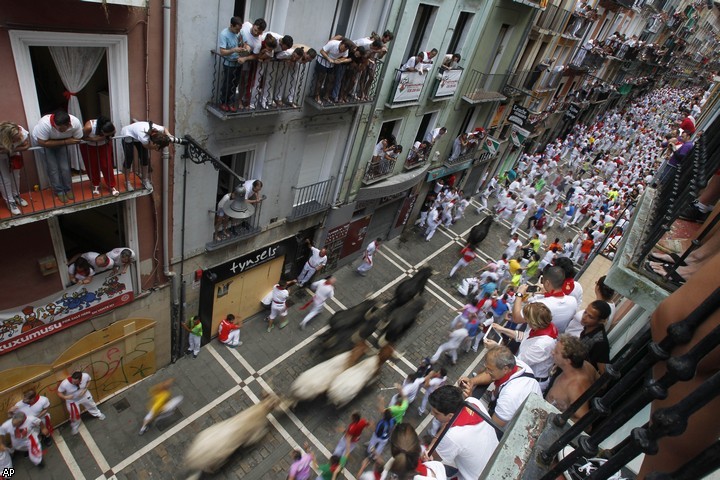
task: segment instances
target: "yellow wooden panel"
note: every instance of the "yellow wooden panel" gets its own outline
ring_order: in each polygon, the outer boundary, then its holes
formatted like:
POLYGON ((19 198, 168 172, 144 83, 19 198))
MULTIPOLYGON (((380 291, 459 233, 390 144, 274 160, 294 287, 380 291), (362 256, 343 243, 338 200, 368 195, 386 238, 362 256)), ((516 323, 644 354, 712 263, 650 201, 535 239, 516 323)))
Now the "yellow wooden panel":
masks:
POLYGON ((230 313, 243 320, 254 315, 262 310, 261 300, 273 287, 280 279, 284 262, 284 256, 273 260, 222 282, 215 285, 212 325, 212 336, 217 336, 219 323, 230 313), (228 294, 218 298, 218 289, 229 282, 228 294))

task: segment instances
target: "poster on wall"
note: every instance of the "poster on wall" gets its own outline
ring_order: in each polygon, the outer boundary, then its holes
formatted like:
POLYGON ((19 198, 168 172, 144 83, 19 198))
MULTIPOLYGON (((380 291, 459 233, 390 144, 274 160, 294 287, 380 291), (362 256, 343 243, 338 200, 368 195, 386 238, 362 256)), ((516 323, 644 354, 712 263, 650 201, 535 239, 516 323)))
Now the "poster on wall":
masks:
POLYGON ((77 284, 55 294, 22 306, 0 312, 0 355, 8 352, 76 324, 106 313, 124 304, 131 302, 134 298, 130 270, 116 274, 111 271, 96 274, 88 284, 77 284))
POLYGON ((457 89, 461 76, 462 70, 458 69, 451 70, 446 70, 441 74, 437 90, 435 94, 436 97, 440 97, 453 95, 457 89))
POLYGON ((492 155, 497 155, 500 145, 500 141, 492 137, 488 136, 483 143, 483 150, 490 153, 492 155))
POLYGON ((520 147, 528 137, 530 134, 530 132, 517 126, 513 126, 510 136, 512 142, 516 147, 520 147))
POLYGON ((417 72, 401 72, 399 80, 393 98, 393 102, 400 102, 415 101, 419 99, 427 75, 421 75, 417 72))

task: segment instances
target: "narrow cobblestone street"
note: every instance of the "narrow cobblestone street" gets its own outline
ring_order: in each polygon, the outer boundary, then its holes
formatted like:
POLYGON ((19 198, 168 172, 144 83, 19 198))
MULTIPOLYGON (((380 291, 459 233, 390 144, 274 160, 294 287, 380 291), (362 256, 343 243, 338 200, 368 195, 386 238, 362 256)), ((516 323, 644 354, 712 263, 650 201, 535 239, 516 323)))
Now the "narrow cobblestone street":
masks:
MULTIPOLYGON (((202 478, 235 479, 285 479, 291 462, 291 449, 308 442, 321 463, 329 457, 352 413, 358 411, 372 423, 379 419, 378 396, 387 404, 393 393, 393 385, 401 382, 426 356, 430 356, 446 338, 451 320, 463 303, 456 289, 458 281, 491 260, 499 259, 509 236, 509 223, 495 224, 479 248, 481 258, 451 279, 446 278, 470 229, 486 215, 474 213, 478 205, 473 200, 464 217, 449 229, 441 227, 430 242, 425 242, 418 227, 412 228, 405 243, 397 238, 382 245, 373 268, 365 278, 354 273, 357 261, 334 272, 337 278, 336 295, 326 306, 326 313, 320 315, 303 331, 298 326, 303 314, 297 309, 310 297, 310 291, 291 288, 290 326, 266 333, 262 313, 247 320, 240 336, 244 343, 236 349, 229 349, 215 340, 203 347, 197 359, 187 356, 153 376, 103 403, 100 407, 108 418, 102 422, 86 415, 79 435, 71 437, 68 426, 61 426, 55 433, 56 445, 46 451, 47 468, 39 472, 25 458, 15 463, 20 478, 58 478, 115 479, 184 478, 182 464, 185 451, 195 435, 212 424, 227 418, 258 402, 264 393, 273 392, 281 396, 299 374, 318 363, 313 347, 316 337, 323 332, 332 313, 355 305, 367 297, 389 300, 397 284, 427 264, 435 269, 424 294, 427 304, 417 322, 397 346, 398 360, 384 365, 377 383, 368 387, 346 407, 337 409, 322 397, 298 405, 291 411, 271 415, 271 430, 261 444, 249 449, 237 451, 219 473, 202 478), (175 391, 184 395, 184 402, 173 416, 153 427, 141 438, 137 433, 146 408, 148 387, 170 377, 176 378, 175 391)), ((451 382, 472 371, 483 356, 482 349, 479 354, 461 352, 456 367, 443 358, 451 382)), ((432 421, 430 414, 418 415, 419 395, 408 411, 406 419, 421 431, 432 421)), ((353 479, 363 459, 359 449, 351 454, 344 478, 353 479)), ((567 229, 562 235, 576 235, 577 229, 567 229)), ((561 234, 560 230, 550 230, 547 237, 561 234)), ((371 432, 365 431, 362 442, 366 442, 371 432)), ((521 230, 521 240, 527 241, 527 234, 521 230)))

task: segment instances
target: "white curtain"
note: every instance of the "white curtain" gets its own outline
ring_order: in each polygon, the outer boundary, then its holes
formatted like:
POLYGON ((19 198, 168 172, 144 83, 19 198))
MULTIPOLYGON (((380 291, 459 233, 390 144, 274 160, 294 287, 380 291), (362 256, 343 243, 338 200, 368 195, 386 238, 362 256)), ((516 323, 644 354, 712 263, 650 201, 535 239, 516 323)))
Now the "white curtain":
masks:
MULTIPOLYGON (((79 104, 76 94, 85 87, 95 72, 105 53, 105 48, 99 47, 49 47, 50 52, 57 70, 65 87, 68 100, 68 112, 84 123, 79 104)), ((72 148, 71 153, 71 167, 81 171, 81 160, 76 148, 72 148)))
POLYGON ((49 47, 50 52, 58 72, 69 95, 68 112, 83 121, 78 100, 75 94, 81 91, 89 81, 95 72, 105 53, 105 48, 99 47, 49 47))

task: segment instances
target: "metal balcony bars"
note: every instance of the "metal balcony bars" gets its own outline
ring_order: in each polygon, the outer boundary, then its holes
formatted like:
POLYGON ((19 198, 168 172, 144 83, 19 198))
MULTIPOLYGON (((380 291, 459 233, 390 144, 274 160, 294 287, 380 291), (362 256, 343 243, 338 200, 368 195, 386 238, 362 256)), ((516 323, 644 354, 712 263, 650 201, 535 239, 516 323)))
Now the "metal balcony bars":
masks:
POLYGON ((245 193, 244 184, 246 180, 209 152, 193 138, 189 135, 184 135, 183 142, 185 149, 182 157, 198 165, 210 162, 217 171, 222 170, 236 179, 239 183, 235 189, 236 197, 225 212, 232 220, 230 227, 231 234, 228 238, 216 239, 213 234, 213 240, 205 246, 209 250, 213 250, 219 246, 232 243, 242 238, 257 234, 261 230, 259 224, 262 202, 267 198, 263 195, 261 201, 253 205, 245 203, 245 193))
POLYGON ((329 197, 334 178, 334 176, 329 179, 325 180, 303 187, 291 187, 294 193, 293 210, 288 220, 296 220, 326 210, 330 208, 329 197))
POLYGON ((143 190, 140 174, 140 161, 135 161, 127 170, 123 168, 124 160, 123 137, 113 137, 109 146, 98 146, 83 142, 79 144, 56 147, 64 150, 59 155, 66 160, 72 180, 72 197, 64 203, 54 193, 50 184, 46 188, 40 186, 48 176, 45 170, 38 172, 34 165, 42 165, 41 169, 46 169, 46 148, 37 146, 16 154, 6 174, 0 169, 0 191, 10 214, 3 214, 0 210, 0 219, 18 218, 63 207, 77 205, 108 197, 112 198, 136 189, 143 190), (14 202, 14 210, 9 204, 14 202))
POLYGON ((297 61, 272 59, 262 62, 250 60, 236 67, 229 67, 224 64, 224 58, 211 49, 214 61, 213 82, 209 106, 215 114, 223 116, 234 116, 259 112, 267 112, 298 109, 302 106, 308 63, 297 61))
POLYGON ((397 158, 389 159, 383 158, 375 162, 369 161, 367 165, 364 177, 364 181, 372 183, 372 182, 380 180, 392 174, 394 170, 397 160, 397 158))
MULTIPOLYGON (((670 351, 677 346, 688 343, 699 326, 720 308, 720 288, 718 288, 684 319, 669 326, 665 337, 659 342, 650 342, 646 352, 639 361, 632 360, 630 353, 636 352, 643 335, 635 341, 628 353, 610 366, 615 370, 623 370, 629 360, 633 362, 629 370, 602 397, 591 399, 591 410, 566 431, 547 449, 540 453, 538 460, 547 464, 573 439, 583 434, 585 429, 601 418, 606 418, 589 436, 581 436, 578 440, 578 447, 548 471, 540 480, 553 480, 582 456, 593 456, 597 454, 600 444, 653 400, 665 398, 668 388, 680 381, 686 381, 694 377, 697 363, 720 344, 720 325, 702 339, 685 354, 677 357, 670 357, 670 351), (646 380, 641 390, 635 393, 614 411, 613 407, 640 381, 644 378, 654 365, 666 360, 667 371, 661 378, 646 380)), ((713 375, 710 387, 700 387, 697 395, 708 401, 720 393, 720 386, 713 375)), ((615 471, 603 470, 603 474, 590 477, 596 480, 605 480, 622 467, 614 461, 615 471)), ((685 413, 684 421, 695 411, 685 405, 679 413, 685 413)), ((683 405, 698 401, 692 394, 681 401, 683 405)), ((607 382, 608 378, 604 374, 591 388, 602 382, 607 382)), ((567 420, 574 412, 565 411, 561 419, 567 420)), ((568 410, 579 407, 576 401, 568 410)))
POLYGON ((382 60, 374 59, 366 65, 353 63, 337 65, 327 74, 319 74, 314 67, 307 95, 317 106, 328 107, 369 103, 374 101, 382 75, 384 64, 382 60))
POLYGON ((472 104, 504 99, 505 97, 501 93, 510 75, 506 73, 500 74, 489 74, 473 70, 469 79, 463 99, 472 104))

